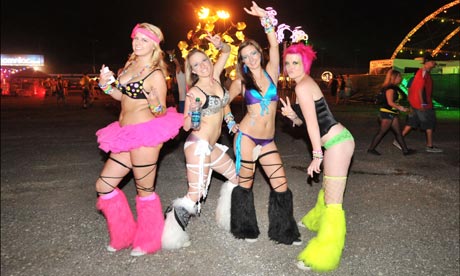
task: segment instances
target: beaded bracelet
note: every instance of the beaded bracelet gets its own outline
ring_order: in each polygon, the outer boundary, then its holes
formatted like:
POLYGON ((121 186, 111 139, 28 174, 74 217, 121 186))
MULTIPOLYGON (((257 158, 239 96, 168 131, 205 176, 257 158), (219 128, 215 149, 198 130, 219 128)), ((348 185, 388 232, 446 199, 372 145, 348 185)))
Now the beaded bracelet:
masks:
POLYGON ((163 105, 159 104, 156 106, 154 106, 150 104, 148 105, 151 111, 154 115, 158 115, 162 113, 163 113, 164 109, 163 105))
POLYGON ((112 92, 113 87, 110 85, 106 84, 104 85, 98 84, 98 85, 103 92, 108 95, 110 95, 112 92))
POLYGON ((230 112, 228 112, 228 113, 224 115, 224 120, 227 124, 231 121, 234 121, 234 117, 232 113, 230 112))
POLYGON ((275 17, 276 14, 277 16, 277 12, 273 9, 271 7, 267 7, 269 8, 266 8, 266 14, 265 16, 260 18, 261 24, 264 28, 266 34, 270 33, 274 31, 274 27, 277 26, 278 22, 278 21, 275 17))
POLYGON ((101 89, 105 94, 110 95, 112 92, 113 87, 109 85, 110 86, 108 86, 105 88, 101 88, 101 89))
POLYGON ((230 121, 227 123, 227 127, 229 131, 229 133, 231 133, 234 125, 236 125, 236 123, 233 119, 232 121, 230 121))
POLYGON ((323 152, 324 151, 320 150, 317 151, 314 150, 312 151, 313 159, 316 159, 323 160, 323 152))

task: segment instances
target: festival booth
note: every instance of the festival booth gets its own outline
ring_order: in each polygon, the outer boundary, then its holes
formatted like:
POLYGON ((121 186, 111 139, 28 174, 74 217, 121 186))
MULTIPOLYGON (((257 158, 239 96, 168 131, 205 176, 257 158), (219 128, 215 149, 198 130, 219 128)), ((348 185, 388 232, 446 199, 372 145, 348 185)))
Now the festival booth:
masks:
POLYGON ((41 71, 30 68, 16 73, 11 75, 9 80, 10 84, 9 94, 17 96, 44 96, 46 92, 46 83, 51 77, 51 76, 41 71))

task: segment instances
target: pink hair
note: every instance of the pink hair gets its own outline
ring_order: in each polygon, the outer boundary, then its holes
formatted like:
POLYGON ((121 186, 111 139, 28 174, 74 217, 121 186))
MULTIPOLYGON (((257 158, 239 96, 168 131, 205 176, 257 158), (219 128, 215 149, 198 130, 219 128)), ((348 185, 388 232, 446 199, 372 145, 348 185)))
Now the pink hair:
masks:
POLYGON ((308 46, 302 43, 296 43, 289 46, 289 47, 284 50, 283 57, 283 61, 285 64, 286 55, 291 54, 298 54, 301 56, 303 65, 304 65, 304 70, 306 74, 310 74, 310 71, 312 63, 317 57, 316 58, 316 53, 311 46, 308 45, 308 46))

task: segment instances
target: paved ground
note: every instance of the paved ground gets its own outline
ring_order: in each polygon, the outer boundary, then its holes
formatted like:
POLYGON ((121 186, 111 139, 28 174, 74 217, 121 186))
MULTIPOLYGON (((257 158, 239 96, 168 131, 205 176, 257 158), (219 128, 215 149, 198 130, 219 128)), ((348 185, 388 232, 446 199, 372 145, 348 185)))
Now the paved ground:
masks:
MULTIPOLYGON (((222 179, 214 178, 201 216, 191 220, 189 227, 192 245, 186 249, 162 252, 141 257, 130 257, 128 250, 110 254, 105 249, 108 239, 105 220, 95 207, 94 183, 103 165, 103 157, 97 148, 95 131, 117 118, 117 103, 102 97, 88 110, 81 109, 79 96, 71 96, 66 107, 57 107, 54 98, 35 100, 31 98, 1 98, 1 275, 99 275, 192 275, 320 275, 313 272, 300 271, 295 267, 296 257, 313 234, 301 228, 303 246, 276 245, 267 238, 267 210, 269 189, 261 174, 257 173, 255 184, 255 200, 261 234, 258 243, 251 244, 236 239, 219 229, 214 222, 214 211, 222 179)), ((379 148, 383 155, 379 157, 366 154, 366 150, 377 127, 375 106, 359 103, 346 106, 331 106, 337 118, 347 126, 356 138, 356 151, 350 172, 344 205, 347 215, 348 233, 341 266, 329 275, 459 275, 459 111, 442 113, 456 116, 452 118, 440 117, 438 130, 435 135, 436 145, 445 149, 443 154, 424 153, 424 134, 417 132, 411 133, 406 142, 419 153, 405 157, 391 145, 392 137, 387 135, 379 148)), ((279 119, 276 139, 285 164, 290 187, 294 195, 294 216, 299 219, 313 206, 320 184, 307 184, 305 168, 310 159, 303 128, 293 129, 285 120, 279 119)), ((168 142, 164 149, 158 172, 157 191, 162 198, 164 210, 171 200, 186 193, 186 184, 182 140, 168 142)), ((133 208, 135 190, 131 179, 123 188, 133 208)), ((221 142, 229 144, 230 138, 224 134, 221 142)))

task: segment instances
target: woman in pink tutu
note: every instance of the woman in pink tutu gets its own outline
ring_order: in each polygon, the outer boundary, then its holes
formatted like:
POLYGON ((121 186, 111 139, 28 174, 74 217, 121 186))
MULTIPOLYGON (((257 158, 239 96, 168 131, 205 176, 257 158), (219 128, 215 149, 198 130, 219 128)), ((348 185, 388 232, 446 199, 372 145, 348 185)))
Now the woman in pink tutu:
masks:
POLYGON ((142 23, 136 25, 131 34, 133 51, 117 79, 112 85, 114 73, 103 65, 101 69, 99 87, 108 95, 121 102, 121 110, 118 121, 112 123, 96 132, 100 149, 110 154, 96 183, 96 190, 98 194, 97 207, 106 217, 110 240, 107 250, 113 252, 126 248, 132 247, 131 256, 139 256, 155 252, 161 249, 161 238, 164 226, 164 217, 159 196, 155 192, 155 181, 158 157, 164 142, 176 136, 183 124, 183 115, 176 112, 175 108, 166 108, 166 97, 167 89, 165 77, 167 75, 163 52, 159 45, 163 38, 163 34, 159 28, 148 23, 142 23), (136 200, 137 218, 136 222, 125 195, 117 186, 121 181, 132 169, 137 192, 136 200))

